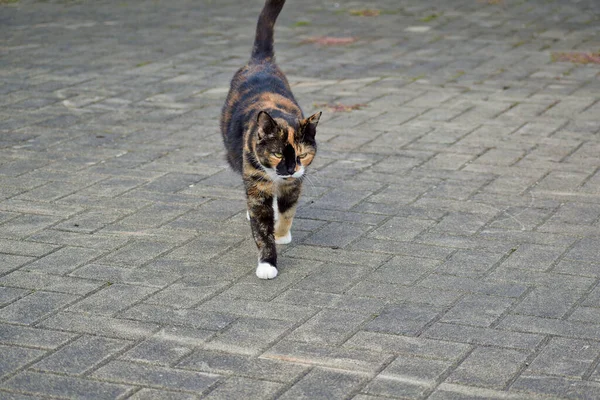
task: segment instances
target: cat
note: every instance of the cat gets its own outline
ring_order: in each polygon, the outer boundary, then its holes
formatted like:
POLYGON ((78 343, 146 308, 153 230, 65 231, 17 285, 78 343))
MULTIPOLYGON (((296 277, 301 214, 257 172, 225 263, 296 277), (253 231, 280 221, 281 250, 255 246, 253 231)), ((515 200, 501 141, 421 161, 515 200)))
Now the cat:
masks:
POLYGON ((260 279, 274 279, 278 274, 276 244, 286 244, 291 242, 291 227, 301 192, 303 178, 307 168, 314 159, 317 149, 315 138, 317 125, 321 116, 321 111, 306 119, 293 95, 286 77, 275 63, 273 44, 274 24, 284 5, 285 0, 266 0, 258 19, 254 44, 249 62, 235 73, 221 115, 221 130, 229 164, 234 170, 242 175, 247 199, 247 215, 259 253, 256 274, 260 279))

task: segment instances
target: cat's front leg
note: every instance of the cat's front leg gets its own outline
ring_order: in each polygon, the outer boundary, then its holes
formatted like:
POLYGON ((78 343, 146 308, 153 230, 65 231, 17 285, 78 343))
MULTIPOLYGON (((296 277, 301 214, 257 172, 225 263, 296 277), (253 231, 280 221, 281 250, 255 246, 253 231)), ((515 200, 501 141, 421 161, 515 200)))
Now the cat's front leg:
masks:
POLYGON ((271 196, 267 197, 256 197, 248 194, 247 198, 250 221, 253 236, 259 251, 258 264, 256 271, 256 275, 262 279, 274 279, 277 275, 277 258, 274 234, 274 215, 272 205, 273 199, 271 196))
POLYGON ((277 202, 279 217, 275 224, 275 232, 274 230, 275 242, 278 244, 288 244, 292 241, 291 230, 292 223, 295 215, 297 203, 301 192, 301 187, 299 181, 297 184, 289 186, 283 189, 277 198, 277 202))

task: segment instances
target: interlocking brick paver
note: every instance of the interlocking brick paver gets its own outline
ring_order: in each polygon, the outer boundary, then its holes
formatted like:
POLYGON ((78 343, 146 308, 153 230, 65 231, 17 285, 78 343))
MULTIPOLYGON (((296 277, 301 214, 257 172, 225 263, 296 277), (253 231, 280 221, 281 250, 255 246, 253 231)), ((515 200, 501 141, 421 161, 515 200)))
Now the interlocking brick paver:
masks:
POLYGON ((162 399, 233 398, 477 399, 596 398, 600 385, 600 285, 600 92, 598 63, 580 64, 572 53, 597 53, 599 4, 595 0, 561 1, 422 0, 354 2, 287 1, 276 24, 276 57, 306 115, 323 110, 317 136, 319 151, 307 174, 289 245, 279 247, 279 276, 269 283, 255 278, 256 248, 248 225, 242 180, 227 167, 218 121, 232 74, 247 61, 262 0, 250 0, 243 9, 235 0, 146 2, 80 2, 21 0, 0 2, 0 264, 0 398, 25 399, 48 397, 162 399), (348 45, 321 45, 312 41, 317 37, 356 38, 348 45))
POLYGON ((474 327, 443 323, 435 323, 424 332, 422 336, 433 339, 446 340, 462 343, 478 344, 482 345, 504 347, 512 349, 518 349, 533 350, 536 346, 540 344, 544 337, 543 334, 514 332, 497 329, 474 327))
POLYGON ((373 372, 385 364, 392 357, 390 353, 373 351, 362 349, 341 348, 323 345, 318 345, 306 343, 289 341, 281 341, 264 353, 262 357, 269 359, 284 361, 292 361, 309 365, 315 365, 337 369, 365 372, 373 372))
POLYGON ((291 388, 280 396, 281 399, 319 399, 342 398, 347 397, 358 388, 366 381, 365 377, 360 375, 347 372, 315 368, 305 376, 291 388))
POLYGON ((292 382, 304 374, 307 370, 308 366, 271 359, 258 358, 251 356, 222 352, 203 350, 196 350, 190 355, 177 364, 177 367, 187 369, 219 374, 228 375, 234 374, 252 378, 265 379, 281 382, 292 382))
POLYGON ((177 341, 171 341, 158 338, 150 338, 136 346, 124 354, 121 359, 139 362, 143 362, 163 365, 167 366, 177 361, 192 351, 191 347, 182 344, 177 341))
POLYGON ((32 366, 36 370, 78 375, 82 375, 100 363, 131 343, 127 341, 111 339, 86 335, 69 344, 32 366))
POLYGON ((429 323, 435 319, 439 311, 435 308, 430 306, 402 304, 403 305, 396 305, 386 306, 379 315, 378 315, 364 327, 366 330, 378 332, 408 335, 416 335, 429 323))
POLYGON ((527 358, 528 353, 520 352, 515 350, 484 347, 478 347, 450 374, 446 381, 452 383, 456 383, 468 385, 501 389, 514 377, 527 358), (489 360, 494 360, 491 366, 489 360))
POLYGON ((525 392, 528 396, 534 394, 539 394, 574 399, 594 399, 600 389, 600 384, 596 382, 573 380, 560 377, 556 377, 541 375, 525 375, 518 378, 510 388, 511 392, 525 392))
POLYGON ((179 390, 196 393, 201 393, 209 388, 219 380, 220 376, 213 374, 208 374, 197 372, 187 371, 164 367, 121 361, 113 361, 102 367, 92 374, 93 376, 108 381, 140 385, 148 385, 154 387, 179 390))
POLYGON ((19 347, 0 345, 0 356, 3 361, 0 367, 0 379, 12 373, 14 373, 17 369, 30 363, 35 359, 44 355, 46 351, 35 349, 30 349, 19 347))
POLYGON ((214 400, 220 399, 227 400, 232 398, 239 397, 246 399, 269 399, 276 398, 276 395, 285 387, 282 383, 271 382, 264 380, 255 380, 242 377, 231 377, 212 391, 204 398, 214 400))
POLYGON ((78 297, 66 294, 40 291, 36 291, 5 307, 0 310, 0 320, 8 322, 30 325, 37 320, 58 310, 70 303, 76 301, 78 297))
POLYGON ((3 383, 0 386, 9 389, 31 393, 43 396, 48 395, 63 397, 75 397, 85 399, 112 399, 126 394, 132 391, 133 387, 124 385, 93 381, 80 378, 33 372, 23 372, 3 383))
POLYGON ((33 328, 0 323, 0 343, 8 345, 13 345, 31 347, 46 349, 54 349, 67 342, 71 339, 75 337, 75 335, 58 331, 45 329, 33 328))
POLYGON ((189 393, 180 392, 145 388, 135 393, 133 396, 129 397, 130 399, 139 400, 194 400, 198 398, 195 394, 189 393))

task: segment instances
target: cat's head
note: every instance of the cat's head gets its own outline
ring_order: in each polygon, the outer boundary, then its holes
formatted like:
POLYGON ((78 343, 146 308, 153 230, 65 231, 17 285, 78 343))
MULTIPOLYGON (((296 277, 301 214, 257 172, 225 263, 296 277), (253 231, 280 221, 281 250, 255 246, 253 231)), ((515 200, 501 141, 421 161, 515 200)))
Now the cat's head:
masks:
POLYGON ((297 179, 304 175, 306 167, 311 164, 317 150, 317 145, 315 139, 317 125, 321 115, 321 111, 308 118, 291 122, 282 118, 273 118, 266 111, 260 111, 257 116, 257 130, 256 143, 254 151, 256 159, 263 167, 273 181, 297 179))

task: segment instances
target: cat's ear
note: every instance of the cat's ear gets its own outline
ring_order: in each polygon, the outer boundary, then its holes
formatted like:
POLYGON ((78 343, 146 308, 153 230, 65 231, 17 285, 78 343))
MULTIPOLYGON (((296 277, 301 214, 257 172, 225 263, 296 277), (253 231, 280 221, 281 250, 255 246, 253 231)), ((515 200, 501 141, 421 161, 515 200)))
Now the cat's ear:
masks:
POLYGON ((314 138, 316 134, 316 128, 320 118, 323 112, 319 112, 314 114, 306 119, 301 123, 303 127, 303 135, 306 137, 314 139, 314 138))
POLYGON ((258 136, 259 139, 263 139, 267 137, 274 136, 277 131, 277 123, 273 119, 268 113, 264 111, 260 111, 257 116, 258 136))

